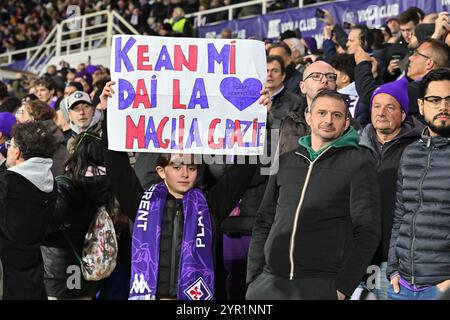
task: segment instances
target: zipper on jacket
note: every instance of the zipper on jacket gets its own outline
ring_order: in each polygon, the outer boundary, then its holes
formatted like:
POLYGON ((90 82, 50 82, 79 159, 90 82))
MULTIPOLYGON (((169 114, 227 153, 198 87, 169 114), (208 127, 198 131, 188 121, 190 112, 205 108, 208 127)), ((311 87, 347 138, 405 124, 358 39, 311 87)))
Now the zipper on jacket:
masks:
POLYGON ((412 230, 412 238, 410 251, 411 269, 411 284, 415 285, 414 266, 414 246, 416 238, 415 229, 415 223, 417 215, 417 213, 423 205, 423 193, 422 189, 423 185, 423 182, 428 171, 430 167, 431 155, 433 149, 432 147, 428 153, 427 164, 427 166, 421 178, 419 185, 419 189, 420 205, 418 210, 414 213, 411 226, 412 230))
POLYGON ((294 258, 295 240, 301 207, 303 203, 306 191, 309 181, 313 167, 317 160, 331 148, 333 147, 331 146, 326 149, 313 161, 312 161, 307 157, 301 154, 296 152, 296 154, 301 156, 306 159, 309 163, 308 171, 305 179, 297 208, 294 216, 293 227, 290 240, 289 256, 290 262, 290 270, 289 279, 292 280, 294 276, 294 268, 295 270, 294 262, 294 258))
MULTIPOLYGON (((179 213, 180 209, 178 203, 176 203, 176 213, 174 217, 173 224, 173 232, 172 239, 171 254, 170 275, 170 280, 169 293, 172 293, 174 288, 175 288, 175 279, 176 275, 175 274, 177 269, 176 266, 176 260, 177 244, 179 225, 179 219, 180 215, 179 213)), ((177 291, 176 289, 176 293, 177 295, 177 291)))

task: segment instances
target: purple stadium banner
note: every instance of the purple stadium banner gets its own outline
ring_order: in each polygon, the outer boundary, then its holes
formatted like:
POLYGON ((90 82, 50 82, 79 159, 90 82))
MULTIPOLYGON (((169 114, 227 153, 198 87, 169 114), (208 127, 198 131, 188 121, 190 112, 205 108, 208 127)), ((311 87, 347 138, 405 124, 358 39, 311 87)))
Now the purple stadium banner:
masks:
POLYGON ((315 12, 317 8, 329 10, 334 17, 335 23, 341 24, 345 21, 360 24, 364 24, 372 28, 378 27, 385 23, 388 18, 397 16, 409 7, 416 6, 422 9, 425 13, 438 12, 445 10, 450 11, 450 0, 437 0, 433 1, 427 0, 355 0, 351 1, 342 1, 320 4, 303 8, 295 8, 279 12, 255 16, 245 19, 241 19, 198 28, 198 36, 207 38, 220 37, 221 31, 225 28, 230 29, 236 38, 245 38, 254 37, 258 39, 266 38, 277 39, 283 31, 299 28, 304 36, 313 36, 317 41, 320 47, 323 40, 322 31, 324 23, 315 17, 315 12))

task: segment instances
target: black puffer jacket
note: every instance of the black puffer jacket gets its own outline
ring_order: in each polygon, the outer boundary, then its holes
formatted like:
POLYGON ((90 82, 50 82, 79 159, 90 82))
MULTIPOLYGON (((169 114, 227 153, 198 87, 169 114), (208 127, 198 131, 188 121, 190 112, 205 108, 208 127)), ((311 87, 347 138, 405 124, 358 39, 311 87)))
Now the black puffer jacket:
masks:
POLYGON ((450 279, 450 172, 449 168, 450 150, 450 138, 428 136, 425 130, 420 140, 409 145, 405 150, 401 159, 398 176, 395 215, 390 243, 387 273, 389 278, 394 272, 399 272, 402 278, 417 286, 432 285, 450 279))
POLYGON ((371 154, 376 162, 380 194, 381 198, 381 225, 382 235, 381 242, 376 252, 372 263, 378 265, 388 259, 388 253, 395 207, 395 197, 397 182, 397 174, 401 156, 405 148, 410 144, 419 139, 424 126, 419 121, 412 117, 407 117, 399 134, 392 140, 384 144, 382 150, 377 146, 376 133, 372 125, 366 126, 361 134, 360 141, 360 145, 364 146, 371 150, 371 154))

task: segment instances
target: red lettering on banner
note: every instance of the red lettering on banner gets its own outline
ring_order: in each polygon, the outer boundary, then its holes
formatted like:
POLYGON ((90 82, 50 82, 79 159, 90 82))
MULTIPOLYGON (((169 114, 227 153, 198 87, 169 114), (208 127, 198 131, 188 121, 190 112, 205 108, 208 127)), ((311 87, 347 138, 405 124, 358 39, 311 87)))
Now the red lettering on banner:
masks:
POLYGON ((157 135, 158 143, 161 148, 167 149, 169 145, 170 141, 169 139, 165 139, 163 142, 162 136, 164 129, 165 124, 168 122, 169 118, 170 117, 164 117, 159 124, 157 130, 157 135))
POLYGON ((174 70, 178 71, 182 71, 182 67, 184 66, 190 71, 197 71, 198 49, 199 48, 195 45, 189 45, 189 57, 187 60, 182 50, 180 45, 175 45, 174 48, 174 70))
POLYGON ((139 79, 136 86, 136 93, 133 105, 133 108, 138 108, 141 103, 143 103, 146 109, 151 108, 151 104, 149 99, 148 94, 144 80, 145 79, 139 79))
POLYGON ((138 140, 138 148, 145 148, 145 117, 140 115, 138 123, 136 126, 131 117, 132 116, 127 116, 126 119, 126 148, 128 149, 132 149, 134 144, 134 140, 138 140))
POLYGON ((152 71, 153 69, 151 64, 143 64, 149 62, 149 58, 148 56, 144 56, 145 53, 148 53, 148 46, 142 45, 138 45, 137 48, 137 70, 152 71))
POLYGON ((219 149, 223 148, 224 142, 224 138, 219 138, 217 143, 214 142, 214 131, 216 127, 221 121, 220 119, 216 118, 215 120, 214 118, 210 124, 208 134, 208 144, 210 148, 215 149, 219 149))
POLYGON ((230 74, 236 74, 236 47, 235 45, 236 41, 232 41, 231 44, 232 44, 230 48, 230 74))
POLYGON ((186 109, 186 105, 180 103, 180 83, 179 85, 180 80, 174 79, 173 82, 173 109, 186 109))
POLYGON ((235 120, 234 129, 231 134, 230 137, 231 146, 232 146, 237 142, 239 147, 242 147, 243 145, 243 140, 240 121, 239 120, 235 120))

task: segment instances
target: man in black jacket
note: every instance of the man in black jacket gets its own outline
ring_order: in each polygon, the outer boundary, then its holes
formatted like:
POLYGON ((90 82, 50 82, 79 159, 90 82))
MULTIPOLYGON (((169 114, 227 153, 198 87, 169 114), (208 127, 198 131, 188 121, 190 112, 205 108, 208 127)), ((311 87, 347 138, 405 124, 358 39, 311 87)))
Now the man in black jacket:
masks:
MULTIPOLYGON (((375 277, 370 277, 364 287, 374 293, 378 300, 386 300, 389 283, 385 275, 387 264, 388 251, 394 213, 397 173, 401 156, 405 147, 414 141, 418 140, 423 129, 423 125, 412 117, 408 117, 408 107, 407 80, 403 78, 397 81, 380 86, 374 92, 371 103, 371 123, 362 130, 359 145, 369 148, 376 163, 381 201, 381 225, 382 237, 372 262, 373 266, 377 265, 375 277)), ((368 275, 374 271, 368 270, 368 275)))
POLYGON ((428 125, 427 129, 423 131, 422 138, 411 144, 405 149, 401 159, 398 173, 395 212, 389 250, 387 275, 391 281, 391 285, 388 290, 388 298, 394 300, 423 300, 434 299, 450 287, 450 248, 449 244, 450 224, 450 189, 449 185, 450 177, 449 163, 450 151, 450 69, 445 68, 431 71, 422 81, 418 103, 420 111, 428 125))
POLYGON ((17 125, 12 129, 12 140, 7 143, 8 147, 7 160, 8 169, 0 173, 0 259, 3 266, 4 278, 3 296, 4 300, 17 299, 46 299, 44 284, 44 274, 40 246, 50 225, 56 199, 56 189, 54 179, 50 169, 52 165, 52 158, 57 146, 56 142, 52 134, 44 124, 37 122, 31 122, 17 125))
POLYGON ((342 299, 349 298, 363 275, 377 246, 380 237, 379 214, 379 199, 375 166, 369 155, 369 151, 358 147, 358 134, 350 125, 348 108, 342 96, 334 91, 323 90, 312 101, 306 117, 308 124, 311 128, 311 135, 302 137, 299 141, 300 147, 295 151, 288 152, 280 157, 278 173, 270 177, 266 191, 254 226, 250 248, 247 272, 247 299, 342 299))

